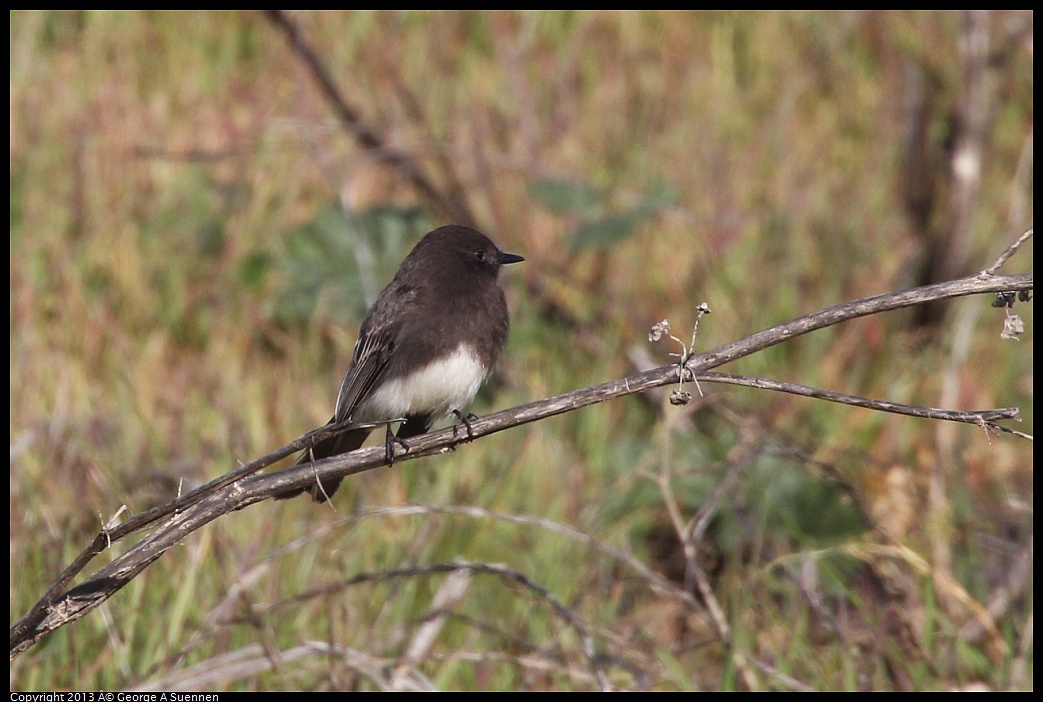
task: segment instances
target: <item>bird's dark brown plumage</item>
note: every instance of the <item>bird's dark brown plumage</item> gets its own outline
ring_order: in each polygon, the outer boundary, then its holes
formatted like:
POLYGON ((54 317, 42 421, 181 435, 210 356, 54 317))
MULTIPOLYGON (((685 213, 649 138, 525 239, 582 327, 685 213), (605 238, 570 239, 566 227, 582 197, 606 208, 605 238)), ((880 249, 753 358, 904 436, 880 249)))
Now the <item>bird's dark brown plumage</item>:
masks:
MULTIPOLYGON (((456 401, 470 402, 481 380, 489 374, 502 352, 510 329, 505 297, 497 282, 500 266, 524 260, 519 256, 500 251, 492 241, 474 229, 452 224, 427 233, 402 262, 395 276, 370 308, 361 327, 350 366, 342 382, 331 424, 348 420, 363 423, 405 418, 396 435, 401 440, 425 433, 440 416, 459 409, 456 401), (416 375, 435 362, 432 373, 416 375)), ((297 465, 359 449, 372 429, 353 429, 323 440, 300 456, 297 465)), ((277 495, 280 500, 308 491, 316 501, 324 501, 336 491, 341 481, 337 479, 277 495)))

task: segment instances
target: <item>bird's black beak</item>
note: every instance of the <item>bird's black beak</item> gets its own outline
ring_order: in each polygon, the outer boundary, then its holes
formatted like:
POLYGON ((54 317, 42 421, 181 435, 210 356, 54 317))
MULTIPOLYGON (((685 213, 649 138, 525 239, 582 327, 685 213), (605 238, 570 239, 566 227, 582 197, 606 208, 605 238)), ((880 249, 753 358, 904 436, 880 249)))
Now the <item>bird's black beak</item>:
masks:
POLYGON ((524 257, 512 253, 500 252, 498 258, 498 262, 502 265, 510 264, 525 261, 524 257))

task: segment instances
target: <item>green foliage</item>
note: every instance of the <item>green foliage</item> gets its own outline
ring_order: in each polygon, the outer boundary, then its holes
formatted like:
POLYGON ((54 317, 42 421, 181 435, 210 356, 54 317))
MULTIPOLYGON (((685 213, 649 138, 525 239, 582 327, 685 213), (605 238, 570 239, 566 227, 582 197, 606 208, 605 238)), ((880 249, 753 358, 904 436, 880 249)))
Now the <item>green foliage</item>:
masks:
POLYGON ((321 306, 323 313, 342 319, 360 319, 373 298, 374 280, 387 281, 407 249, 427 227, 427 219, 419 208, 378 207, 359 214, 346 215, 340 207, 331 204, 322 208, 311 221, 292 230, 285 237, 285 256, 279 264, 283 282, 278 291, 274 312, 277 319, 284 323, 297 323, 311 319, 321 306), (360 272, 360 263, 369 267, 360 272), (368 286, 364 284, 363 276, 368 277, 368 286))
POLYGON ((844 542, 860 534, 868 527, 853 504, 836 484, 809 476, 802 466, 793 462, 766 458, 754 466, 747 484, 750 502, 761 512, 764 530, 769 533, 784 534, 813 548, 844 542))
POLYGON ((584 183, 550 178, 542 178, 529 182, 528 187, 529 197, 557 215, 576 215, 584 222, 570 237, 570 245, 575 249, 604 247, 630 238, 642 223, 653 218, 663 209, 674 205, 678 200, 676 188, 666 183, 656 183, 639 203, 620 211, 612 211, 607 200, 607 194, 584 183))

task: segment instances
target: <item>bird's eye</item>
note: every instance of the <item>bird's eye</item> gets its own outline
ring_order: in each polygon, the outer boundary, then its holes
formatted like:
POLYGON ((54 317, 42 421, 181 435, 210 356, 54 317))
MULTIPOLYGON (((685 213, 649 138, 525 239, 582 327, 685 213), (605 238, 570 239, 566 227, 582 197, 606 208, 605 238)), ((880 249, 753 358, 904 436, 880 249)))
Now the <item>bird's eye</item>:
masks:
POLYGON ((477 249, 474 253, 476 259, 480 262, 484 262, 486 259, 486 251, 483 249, 477 249))

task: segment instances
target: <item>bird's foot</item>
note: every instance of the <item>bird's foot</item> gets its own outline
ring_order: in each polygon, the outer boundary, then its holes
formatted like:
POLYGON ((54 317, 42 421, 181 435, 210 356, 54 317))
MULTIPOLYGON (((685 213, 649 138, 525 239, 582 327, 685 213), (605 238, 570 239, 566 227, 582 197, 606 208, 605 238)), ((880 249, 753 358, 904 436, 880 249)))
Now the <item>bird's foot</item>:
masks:
POLYGON ((389 425, 386 435, 385 446, 386 453, 385 458, 388 465, 393 465, 395 458, 395 444, 400 445, 404 453, 409 452, 409 447, 406 441, 394 435, 389 425))
POLYGON ((452 413, 456 416, 459 421, 454 426, 454 437, 458 437, 458 430, 461 423, 466 428, 467 440, 470 441, 474 439, 473 429, 471 425, 471 421, 476 420, 477 416, 472 413, 463 414, 458 410, 453 410, 452 413))

